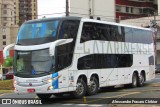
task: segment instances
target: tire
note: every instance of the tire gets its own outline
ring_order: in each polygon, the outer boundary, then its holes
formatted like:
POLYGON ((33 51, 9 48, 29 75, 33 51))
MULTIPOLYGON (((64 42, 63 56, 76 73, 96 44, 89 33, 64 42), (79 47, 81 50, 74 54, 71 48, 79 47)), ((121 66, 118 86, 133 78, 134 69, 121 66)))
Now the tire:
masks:
POLYGON ((138 83, 138 77, 136 73, 133 73, 132 78, 132 83, 129 85, 133 88, 137 87, 138 83))
POLYGON ((53 95, 51 94, 37 94, 37 96, 41 99, 48 99, 53 95))
POLYGON ((99 85, 98 81, 95 77, 91 77, 90 81, 90 85, 87 86, 87 95, 90 95, 88 96, 96 94, 98 91, 99 85))
POLYGON ((144 75, 145 74, 141 73, 139 78, 138 79, 138 86, 141 87, 144 85, 145 79, 144 75))
POLYGON ((56 97, 63 97, 63 93, 54 93, 53 95, 56 97))
POLYGON ((75 91, 71 94, 75 97, 73 98, 82 98, 86 93, 86 83, 82 80, 84 79, 78 79, 76 86, 76 91, 75 91))

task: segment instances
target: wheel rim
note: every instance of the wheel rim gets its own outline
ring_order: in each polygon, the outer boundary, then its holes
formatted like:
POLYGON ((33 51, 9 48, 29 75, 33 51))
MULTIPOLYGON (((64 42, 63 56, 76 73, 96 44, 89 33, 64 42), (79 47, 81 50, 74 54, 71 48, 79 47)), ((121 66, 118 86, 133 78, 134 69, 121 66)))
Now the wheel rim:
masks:
POLYGON ((137 84, 137 80, 135 76, 133 78, 133 85, 136 86, 137 84))
POLYGON ((142 74, 140 76, 140 84, 143 84, 144 82, 144 78, 142 74))
POLYGON ((77 87, 76 85, 77 89, 76 87, 76 93, 79 95, 83 94, 84 88, 84 87, 82 83, 77 83, 77 87))
POLYGON ((95 81, 93 79, 92 81, 91 79, 89 88, 90 92, 94 92, 95 91, 97 86, 96 85, 95 81))

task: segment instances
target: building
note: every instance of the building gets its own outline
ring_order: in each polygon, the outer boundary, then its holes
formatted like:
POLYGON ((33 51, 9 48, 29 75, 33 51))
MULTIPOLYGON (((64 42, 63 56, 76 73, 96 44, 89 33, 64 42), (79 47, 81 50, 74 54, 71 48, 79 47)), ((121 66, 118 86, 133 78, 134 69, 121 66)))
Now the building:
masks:
POLYGON ((152 16, 156 13, 158 12, 157 0, 115 0, 116 10, 116 16, 117 20, 130 19, 137 18, 141 17, 152 16))
POLYGON ((113 0, 69 0, 69 8, 68 6, 69 10, 68 11, 70 16, 88 17, 89 19, 90 15, 91 17, 92 15, 95 20, 98 16, 99 17, 103 20, 111 21, 115 21, 115 1, 113 0))
MULTIPOLYGON (((156 20, 160 20, 160 16, 156 16, 155 19, 152 15, 151 17, 146 17, 134 19, 121 20, 120 23, 125 24, 136 26, 143 27, 150 27, 151 22, 149 21, 156 19, 156 20)), ((159 21, 155 22, 157 23, 157 31, 155 39, 156 44, 155 42, 156 46, 156 63, 159 64, 160 64, 160 22, 159 21)))
POLYGON ((17 25, 21 25, 23 23, 28 20, 37 19, 38 15, 38 5, 37 4, 38 0, 17 0, 15 1, 16 13, 16 23, 17 25))
POLYGON ((15 16, 15 5, 14 7, 15 0, 0 0, 0 18, 1 16, 0 23, 0 64, 1 62, 2 64, 3 60, 2 52, 1 52, 5 46, 11 44, 11 43, 15 43, 16 39, 16 37, 18 30, 19 27, 16 25, 15 24, 16 21, 15 16))

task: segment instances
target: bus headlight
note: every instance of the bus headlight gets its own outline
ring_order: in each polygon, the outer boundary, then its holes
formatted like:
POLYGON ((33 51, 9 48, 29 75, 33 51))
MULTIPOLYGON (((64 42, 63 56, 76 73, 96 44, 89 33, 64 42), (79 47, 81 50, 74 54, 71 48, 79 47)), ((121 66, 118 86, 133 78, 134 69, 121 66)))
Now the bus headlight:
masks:
POLYGON ((53 80, 51 78, 47 80, 47 83, 51 83, 53 80))

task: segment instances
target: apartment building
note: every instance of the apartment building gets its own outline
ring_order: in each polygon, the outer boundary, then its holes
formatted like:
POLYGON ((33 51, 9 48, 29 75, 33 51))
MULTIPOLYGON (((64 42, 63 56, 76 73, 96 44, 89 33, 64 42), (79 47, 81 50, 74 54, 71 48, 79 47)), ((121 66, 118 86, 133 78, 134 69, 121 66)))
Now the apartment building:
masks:
POLYGON ((152 16, 156 13, 158 12, 158 7, 157 2, 159 1, 155 0, 115 0, 116 10, 116 18, 120 20, 127 19, 139 18, 141 17, 152 16))
POLYGON ((28 20, 37 19, 38 15, 38 2, 37 4, 38 0, 16 0, 15 3, 16 7, 15 5, 16 9, 16 24, 19 25, 23 24, 24 22, 28 20))

